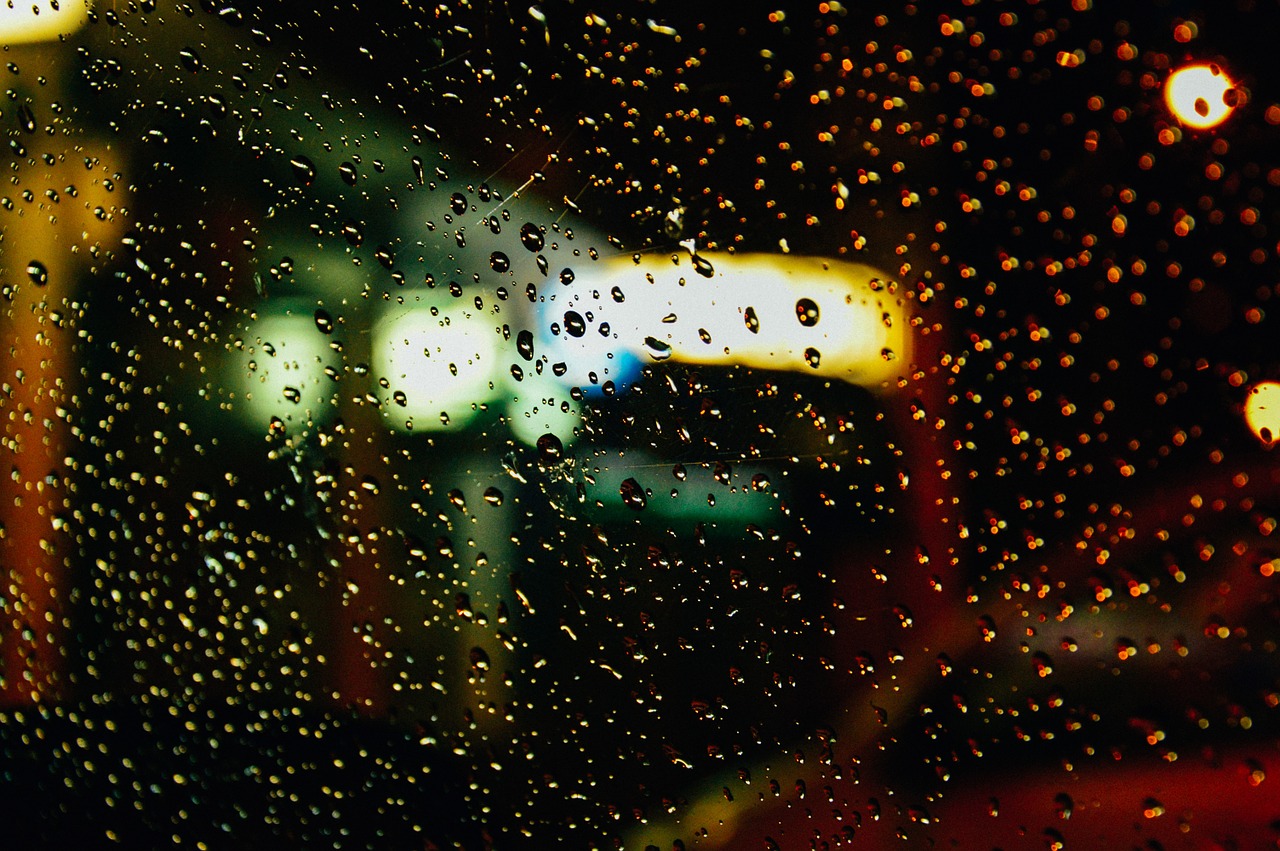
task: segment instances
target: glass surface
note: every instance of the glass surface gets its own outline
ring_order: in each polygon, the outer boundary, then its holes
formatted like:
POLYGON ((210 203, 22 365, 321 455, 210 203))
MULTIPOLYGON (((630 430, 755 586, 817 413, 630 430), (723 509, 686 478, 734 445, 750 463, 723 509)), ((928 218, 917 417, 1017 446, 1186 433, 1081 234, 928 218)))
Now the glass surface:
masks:
POLYGON ((7 847, 358 848, 1264 848, 1280 842, 1280 663, 1278 656, 1280 361, 1272 298, 1280 296, 1280 101, 1272 65, 1280 10, 1268 3, 947 0, 939 3, 442 2, 438 5, 29 1, 0 11, 8 181, 0 191, 0 831, 7 847))

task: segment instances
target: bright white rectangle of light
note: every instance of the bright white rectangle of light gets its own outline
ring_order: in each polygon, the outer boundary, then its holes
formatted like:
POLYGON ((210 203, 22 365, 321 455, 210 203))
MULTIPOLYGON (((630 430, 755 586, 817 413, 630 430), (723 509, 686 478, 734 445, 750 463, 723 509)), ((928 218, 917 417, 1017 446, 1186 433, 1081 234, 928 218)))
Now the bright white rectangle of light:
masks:
POLYGON ((652 361, 670 359, 703 364, 732 364, 830 377, 874 389, 886 387, 911 359, 904 306, 889 278, 871 266, 789 255, 741 254, 712 256, 709 277, 699 273, 687 260, 677 265, 665 259, 636 264, 630 257, 582 267, 568 286, 549 281, 541 312, 543 334, 558 332, 549 347, 555 356, 569 362, 573 379, 609 366, 621 352, 652 361))

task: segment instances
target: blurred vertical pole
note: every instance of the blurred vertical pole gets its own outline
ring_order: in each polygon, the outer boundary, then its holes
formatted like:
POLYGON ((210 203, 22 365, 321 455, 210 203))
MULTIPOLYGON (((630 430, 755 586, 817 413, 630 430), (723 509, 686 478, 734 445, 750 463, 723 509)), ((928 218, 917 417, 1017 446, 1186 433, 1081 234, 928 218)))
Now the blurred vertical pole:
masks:
POLYGON ((67 452, 74 376, 74 311, 68 303, 96 241, 108 238, 119 222, 104 160, 110 153, 94 140, 77 136, 78 129, 44 111, 54 101, 64 104, 64 60, 73 49, 64 43, 30 44, 58 38, 82 25, 88 13, 84 3, 67 3, 65 9, 9 6, 0 12, 0 36, 22 97, 10 100, 1 117, 10 134, 10 196, 0 209, 0 293, 6 301, 0 324, 0 705, 20 705, 57 699, 66 687, 62 677, 68 623, 66 557, 55 523, 68 498, 62 467, 67 452))

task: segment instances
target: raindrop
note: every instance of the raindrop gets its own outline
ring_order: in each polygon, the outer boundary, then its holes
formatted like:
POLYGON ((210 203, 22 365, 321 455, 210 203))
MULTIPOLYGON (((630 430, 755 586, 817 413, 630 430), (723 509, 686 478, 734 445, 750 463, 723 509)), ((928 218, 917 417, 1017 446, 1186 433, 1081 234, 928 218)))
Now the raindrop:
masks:
POLYGON ((329 334, 333 332, 334 324, 331 316, 327 311, 322 308, 317 308, 314 314, 314 320, 318 330, 325 334, 329 334))
POLYGON ((540 229, 534 223, 526 223, 521 227, 520 234, 521 241, 525 248, 531 252, 535 253, 541 250, 545 244, 545 239, 540 229))
POLYGON ((411 166, 417 182, 420 186, 425 183, 425 171, 423 162, 420 157, 415 156, 411 158, 411 166))
POLYGON ((194 50, 190 48, 185 48, 179 51, 180 60, 184 66, 188 71, 195 72, 201 69, 202 63, 199 54, 194 50))
POLYGON ((628 478, 620 484, 620 493, 625 506, 638 511, 646 508, 647 500, 645 491, 635 478, 628 478))
POLYGON ((38 286, 42 286, 48 283, 48 272, 46 266, 41 262, 37 260, 31 260, 27 265, 26 270, 30 280, 38 286))
POLYGON ((459 489, 452 489, 448 492, 447 497, 452 505, 460 511, 466 513, 467 507, 464 494, 459 489))
POLYGON ((534 353, 534 338, 532 332, 527 330, 520 330, 517 334, 516 346, 519 353, 524 360, 529 361, 533 359, 534 353))
POLYGON ((1074 806, 1074 802, 1071 796, 1065 792, 1061 792, 1056 795, 1054 799, 1055 811, 1059 818, 1065 820, 1070 819, 1072 815, 1074 806))
POLYGON ((611 290, 611 296, 616 303, 623 303, 625 300, 625 295, 619 287, 615 286, 611 290))
POLYGON ((821 353, 815 348, 811 347, 807 347, 804 352, 804 357, 806 362, 810 367, 815 369, 819 368, 821 353))
POLYGON ((569 285, 575 280, 575 274, 570 268, 564 268, 559 275, 560 282, 564 285, 569 285))
POLYGON ((301 393, 298 388, 291 386, 287 386, 283 388, 282 393, 286 400, 294 404, 298 404, 301 399, 301 393))
POLYGON ((712 338, 709 332, 704 328, 698 328, 699 339, 705 344, 709 344, 712 342, 712 338))
POLYGON ((484 491, 483 496, 484 500, 489 504, 496 507, 502 505, 504 498, 504 494, 499 488, 491 486, 484 491))
POLYGON ((819 322, 819 309, 817 304, 812 300, 808 298, 801 298, 796 303, 795 307, 798 321, 805 327, 813 327, 819 322))
POLYGON ((673 352, 672 347, 667 343, 650 336, 645 338, 644 343, 648 354, 655 360, 660 361, 665 360, 671 357, 673 352))
POLYGON ((344 161, 338 167, 339 174, 343 181, 350 186, 355 186, 358 178, 358 174, 354 165, 350 162, 344 161))
POLYGON ((467 199, 461 192, 453 192, 450 197, 450 207, 454 213, 460 215, 466 212, 467 208, 467 199))
POLYGON ((582 337, 585 333, 586 326, 585 321, 581 315, 575 311, 569 310, 564 315, 565 330, 570 336, 577 337, 582 337))
POLYGON ((753 306, 747 306, 744 312, 744 320, 748 331, 754 334, 758 334, 760 325, 758 316, 753 306))
POLYGON ((562 441, 553 433, 548 432, 540 436, 535 444, 542 461, 549 464, 558 462, 562 459, 564 450, 562 441))
POLYGON ((17 117, 19 125, 23 130, 29 133, 35 132, 36 128, 36 122, 34 114, 30 106, 26 104, 22 104, 17 111, 17 117))
POLYGON ((407 395, 402 391, 397 390, 393 394, 393 400, 399 407, 407 407, 407 395))
POLYGON ((692 259, 693 264, 696 272, 703 277, 710 278, 714 276, 714 269, 711 263, 703 257, 695 255, 692 259))
POLYGON ((500 273, 507 272, 510 268, 510 261, 507 255, 499 250, 491 253, 489 260, 490 266, 495 272, 500 273))

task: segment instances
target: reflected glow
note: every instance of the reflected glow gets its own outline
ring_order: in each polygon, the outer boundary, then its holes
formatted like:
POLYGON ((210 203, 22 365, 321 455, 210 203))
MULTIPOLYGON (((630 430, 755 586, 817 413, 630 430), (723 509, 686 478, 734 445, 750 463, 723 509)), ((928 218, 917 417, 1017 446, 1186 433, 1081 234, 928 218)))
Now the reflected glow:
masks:
POLYGON ((375 326, 373 338, 373 365, 377 375, 389 379, 391 392, 384 401, 383 412, 395 428, 414 431, 456 429, 469 423, 479 412, 479 405, 493 400, 504 389, 500 370, 499 339, 493 327, 479 317, 471 318, 466 310, 441 310, 436 316, 426 309, 413 309, 387 317, 375 326))
POLYGON ((1234 84, 1218 65, 1201 64, 1184 67, 1174 72, 1165 83, 1165 100, 1172 113, 1184 125, 1199 129, 1211 128, 1223 122, 1232 111, 1230 99, 1234 90, 1234 84))
POLYGON ((10 45, 55 40, 61 36, 69 34, 80 28, 87 21, 89 4, 86 0, 65 0, 56 7, 45 0, 29 0, 25 2, 0 5, 0 43, 10 45))
POLYGON ((555 434, 566 447, 576 440, 584 418, 581 406, 570 398, 567 387, 556 380, 534 374, 526 374, 521 382, 509 380, 504 387, 508 396, 506 407, 507 425, 518 439, 530 446, 535 445, 539 437, 548 433, 555 434))
POLYGON ((1246 398, 1244 408, 1246 420, 1253 433, 1266 445, 1273 445, 1280 437, 1280 382, 1264 382, 1253 387, 1246 398))
POLYGON ((325 420, 333 414, 332 380, 325 374, 325 366, 339 366, 339 358, 327 344, 327 339, 317 331, 313 317, 304 314, 267 316, 253 324, 246 335, 247 350, 229 364, 224 386, 242 392, 243 396, 236 405, 236 411, 255 428, 265 429, 273 416, 290 423, 325 420))
POLYGON ((622 365, 626 353, 647 362, 671 359, 704 364, 733 364, 818 375, 874 388, 895 379, 910 356, 904 308, 887 276, 868 266, 804 257, 751 254, 710 257, 715 272, 706 279, 687 263, 675 265, 663 261, 636 265, 628 257, 579 270, 578 278, 567 287, 551 282, 548 299, 541 307, 540 330, 544 333, 554 322, 563 327, 549 345, 551 357, 566 361, 571 371, 564 380, 586 385, 588 372, 596 372, 602 381, 622 365), (568 333, 570 312, 588 325, 579 337, 568 333))

